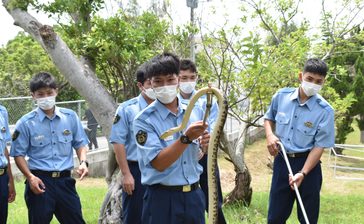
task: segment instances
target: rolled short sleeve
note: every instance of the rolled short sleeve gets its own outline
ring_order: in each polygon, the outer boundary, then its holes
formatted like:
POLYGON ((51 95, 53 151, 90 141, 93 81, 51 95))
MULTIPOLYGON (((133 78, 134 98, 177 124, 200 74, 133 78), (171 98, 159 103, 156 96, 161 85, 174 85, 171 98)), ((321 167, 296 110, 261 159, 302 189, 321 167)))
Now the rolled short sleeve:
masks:
POLYGON ((335 143, 335 136, 334 117, 334 111, 332 110, 327 110, 319 124, 316 136, 315 137, 315 141, 314 145, 315 147, 319 147, 326 148, 333 147, 335 143))
POLYGON ((24 157, 27 153, 28 150, 30 146, 29 138, 30 139, 28 130, 27 129, 25 125, 19 121, 18 122, 16 125, 12 138, 12 140, 10 152, 10 156, 15 157, 22 156, 24 157))
POLYGON ((74 112, 72 117, 73 119, 73 125, 74 123, 73 130, 74 128, 73 133, 72 147, 77 150, 83 146, 86 146, 89 142, 89 141, 83 127, 81 122, 77 115, 74 112))
POLYGON ((3 115, 5 123, 4 125, 6 130, 5 135, 5 142, 11 142, 11 136, 9 127, 8 114, 7 110, 4 107, 3 114, 3 115))
POLYGON ((277 93, 272 97, 271 104, 269 106, 267 111, 266 112, 264 116, 264 119, 267 120, 275 121, 275 117, 277 112, 278 104, 278 95, 277 93))
POLYGON ((137 144, 137 148, 139 157, 138 159, 139 163, 143 163, 145 165, 143 166, 148 166, 152 160, 154 160, 156 156, 157 156, 164 147, 162 145, 159 137, 157 133, 152 126, 144 121, 142 121, 138 119, 136 119, 133 123, 133 127, 135 135, 135 139, 137 144))
POLYGON ((127 112, 125 107, 119 106, 119 107, 115 115, 114 122, 112 126, 110 137, 109 139, 110 143, 122 144, 125 145, 126 143, 129 132, 129 127, 130 127, 128 119, 127 112))

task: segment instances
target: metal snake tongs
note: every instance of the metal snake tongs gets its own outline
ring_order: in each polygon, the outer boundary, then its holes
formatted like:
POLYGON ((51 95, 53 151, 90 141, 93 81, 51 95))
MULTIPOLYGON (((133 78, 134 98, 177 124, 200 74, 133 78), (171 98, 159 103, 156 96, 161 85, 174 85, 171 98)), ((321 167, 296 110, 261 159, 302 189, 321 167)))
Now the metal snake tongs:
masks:
MULTIPOLYGON (((303 204, 298 188, 296 183, 294 181, 294 189, 296 193, 297 199, 298 201, 302 212, 306 223, 309 224, 309 222, 306 211, 303 204)), ((292 177, 294 176, 289 162, 288 158, 286 154, 286 151, 282 143, 280 142, 278 142, 278 144, 280 147, 282 151, 283 156, 287 166, 289 173, 292 177)))

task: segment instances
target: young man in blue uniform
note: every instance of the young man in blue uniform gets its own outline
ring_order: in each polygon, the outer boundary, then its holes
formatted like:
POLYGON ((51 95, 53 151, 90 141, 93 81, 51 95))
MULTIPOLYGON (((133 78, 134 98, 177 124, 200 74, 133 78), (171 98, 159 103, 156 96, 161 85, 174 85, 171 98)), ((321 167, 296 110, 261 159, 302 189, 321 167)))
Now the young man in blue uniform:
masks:
POLYGON ((123 191, 122 194, 122 219, 124 224, 141 224, 143 197, 146 188, 141 184, 141 176, 138 164, 137 152, 137 148, 135 140, 135 135, 133 131, 133 121, 137 113, 138 113, 154 101, 155 95, 151 87, 150 80, 146 78, 145 67, 146 64, 142 64, 136 72, 137 86, 141 92, 139 96, 131 99, 123 103, 118 107, 111 132, 110 141, 113 144, 116 158, 123 177, 122 182, 123 191))
MULTIPOLYGON (((299 73, 299 79, 301 83, 300 88, 284 88, 280 90, 273 96, 271 104, 264 117, 265 121, 264 123, 267 141, 267 147, 270 154, 275 157, 274 163, 268 215, 268 223, 272 224, 275 223, 280 224, 286 222, 290 215, 294 201, 296 197, 293 188, 293 183, 297 184, 310 223, 317 223, 319 215, 320 197, 320 192, 322 181, 322 175, 320 163, 320 159, 325 147, 326 148, 334 146, 334 111, 327 101, 318 94, 324 83, 328 69, 326 63, 319 59, 310 59, 306 61, 303 72, 299 73), (294 176, 289 177, 288 170, 283 157, 282 153, 277 145, 278 140, 283 144, 287 152, 288 157, 294 176)), ((305 222, 300 206, 297 205, 298 211, 298 218, 301 224, 305 222)))
POLYGON ((88 140, 81 123, 75 112, 71 110, 55 106, 55 101, 58 91, 55 79, 49 73, 41 72, 34 76, 30 82, 30 89, 33 99, 36 100, 38 107, 18 120, 15 130, 12 137, 11 156, 13 156, 18 167, 26 178, 25 195, 25 199, 28 210, 28 219, 30 224, 46 224, 51 222, 54 214, 60 223, 70 224, 79 223, 85 223, 82 216, 81 205, 80 200, 75 188, 75 180, 71 176, 71 171, 74 167, 73 156, 73 149, 75 149, 80 164, 77 170, 81 181, 88 173, 88 163, 86 160, 86 155, 88 140), (27 162, 25 156, 29 158, 27 162))
POLYGON ((159 137, 166 131, 181 124, 185 112, 186 106, 177 98, 178 78, 180 62, 178 57, 169 53, 164 53, 153 58, 148 65, 147 70, 147 74, 151 81, 152 87, 156 95, 156 100, 137 115, 134 121, 134 132, 138 145, 138 159, 142 177, 142 184, 146 185, 146 191, 144 196, 142 222, 152 224, 170 223, 177 224, 198 224, 205 223, 204 213, 205 209, 204 195, 198 184, 202 168, 198 163, 199 149, 200 145, 205 151, 208 145, 209 135, 206 131, 207 124, 203 124, 203 110, 198 105, 194 107, 185 130, 177 133, 163 140, 159 137))
POLYGON ((0 136, 0 223, 7 224, 8 208, 8 204, 15 200, 16 193, 14 185, 14 180, 12 175, 10 162, 9 159, 9 154, 6 146, 7 142, 11 142, 10 132, 8 124, 8 114, 6 108, 0 105, 0 129, 1 127, 0 136))
MULTIPOLYGON (((196 92, 195 88, 197 80, 197 70, 196 66, 194 62, 188 59, 183 59, 180 64, 179 85, 180 92, 178 96, 182 104, 188 105, 191 98, 196 92)), ((203 168, 203 172, 200 176, 200 185, 205 195, 206 210, 208 213, 208 192, 207 169, 207 154, 201 154, 202 157, 199 162, 203 168)), ((218 224, 225 224, 226 222, 222 209, 222 202, 223 198, 222 193, 220 179, 219 169, 217 167, 216 172, 218 200, 218 224)), ((218 106, 216 102, 214 102, 211 107, 210 114, 208 119, 209 129, 210 134, 212 131, 218 115, 218 106)), ((206 110, 206 105, 207 101, 205 96, 201 97, 198 102, 203 109, 206 110)))

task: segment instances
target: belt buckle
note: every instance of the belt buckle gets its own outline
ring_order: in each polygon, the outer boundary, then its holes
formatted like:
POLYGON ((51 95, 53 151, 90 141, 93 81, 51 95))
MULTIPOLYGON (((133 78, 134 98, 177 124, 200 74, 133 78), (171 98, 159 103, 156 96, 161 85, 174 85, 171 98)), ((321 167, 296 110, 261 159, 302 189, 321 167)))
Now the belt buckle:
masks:
POLYGON ((296 156, 296 154, 294 153, 287 153, 287 156, 291 158, 295 158, 296 156))
POLYGON ((0 175, 3 175, 5 171, 5 169, 0 169, 0 175))
POLYGON ((60 173, 62 172, 60 172, 54 171, 56 172, 52 172, 52 178, 56 178, 60 177, 60 173))
POLYGON ((183 192, 190 192, 191 190, 191 185, 184 185, 182 189, 183 192))

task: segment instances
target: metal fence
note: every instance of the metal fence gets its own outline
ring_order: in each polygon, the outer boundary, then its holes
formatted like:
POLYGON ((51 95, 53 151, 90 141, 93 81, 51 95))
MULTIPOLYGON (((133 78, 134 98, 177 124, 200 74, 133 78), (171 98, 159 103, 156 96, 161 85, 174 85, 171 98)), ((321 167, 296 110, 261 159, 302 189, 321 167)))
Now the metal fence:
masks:
MULTIPOLYGON (((24 115, 36 108, 36 105, 34 100, 30 96, 28 97, 18 97, 4 98, 0 98, 0 104, 4 106, 7 109, 9 117, 9 125, 12 126, 16 124, 17 120, 18 120, 24 115)), ((85 114, 86 106, 85 100, 77 100, 75 101, 70 101, 56 102, 56 105, 74 110, 78 115, 81 120, 82 120, 85 114)))

